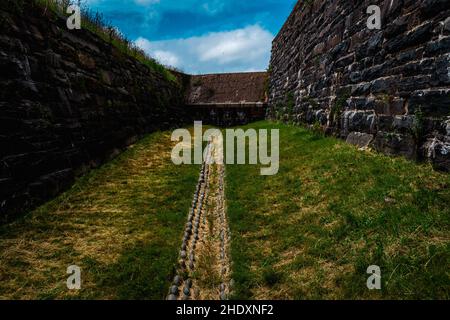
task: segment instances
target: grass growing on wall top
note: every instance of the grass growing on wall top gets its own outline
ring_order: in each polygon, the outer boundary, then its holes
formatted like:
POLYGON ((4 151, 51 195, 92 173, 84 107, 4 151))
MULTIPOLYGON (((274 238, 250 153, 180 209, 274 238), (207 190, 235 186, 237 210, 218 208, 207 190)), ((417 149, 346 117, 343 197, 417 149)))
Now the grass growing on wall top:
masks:
MULTIPOLYGON (((113 26, 106 22, 101 13, 94 12, 85 6, 82 6, 82 28, 87 29, 115 47, 122 53, 132 57, 144 64, 150 69, 163 75, 168 81, 177 82, 177 78, 170 70, 148 55, 140 48, 133 43, 122 34, 113 26)), ((47 12, 52 12, 61 16, 67 16, 66 10, 69 5, 74 4, 78 4, 78 1, 74 0, 1 0, 0 6, 11 11, 22 13, 28 8, 32 8, 33 6, 37 6, 47 12)), ((79 2, 83 4, 84 0, 79 2)))
POLYGON ((410 162, 402 158, 391 158, 380 154, 362 151, 337 139, 322 136, 298 127, 264 122, 260 122, 243 128, 280 129, 280 170, 277 175, 269 177, 260 176, 259 166, 241 165, 228 165, 226 181, 228 214, 232 236, 233 277, 236 283, 235 298, 250 299, 450 299, 450 293, 450 175, 433 171, 431 166, 410 162), (367 268, 372 265, 379 265, 382 271, 382 291, 369 291, 366 286, 367 268))

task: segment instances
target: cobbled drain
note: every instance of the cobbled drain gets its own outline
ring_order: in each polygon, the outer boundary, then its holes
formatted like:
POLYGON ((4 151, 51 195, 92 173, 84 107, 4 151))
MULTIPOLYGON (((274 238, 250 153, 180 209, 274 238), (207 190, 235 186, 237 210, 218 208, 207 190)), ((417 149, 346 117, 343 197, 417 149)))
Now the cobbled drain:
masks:
POLYGON ((214 144, 210 143, 206 150, 206 158, 201 170, 199 180, 186 225, 179 256, 179 267, 169 291, 168 300, 227 300, 231 293, 233 281, 231 277, 229 248, 231 239, 226 212, 224 179, 225 175, 225 166, 211 161, 215 154, 214 144))

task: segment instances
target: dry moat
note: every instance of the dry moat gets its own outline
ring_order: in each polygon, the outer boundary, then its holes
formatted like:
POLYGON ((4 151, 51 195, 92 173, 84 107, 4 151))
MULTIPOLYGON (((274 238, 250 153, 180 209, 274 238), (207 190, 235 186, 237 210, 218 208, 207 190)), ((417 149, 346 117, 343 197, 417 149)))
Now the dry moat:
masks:
POLYGON ((450 6, 443 0, 397 1, 374 0, 384 20, 380 29, 367 29, 367 1, 333 0, 298 1, 273 43, 271 61, 267 71, 197 75, 190 75, 161 65, 111 29, 86 14, 81 30, 69 30, 59 1, 1 1, 0 6, 0 299, 151 299, 156 300, 303 299, 450 299, 450 6), (244 132, 279 131, 279 169, 274 176, 260 175, 262 165, 207 162, 218 155, 211 141, 204 141, 204 160, 194 165, 175 165, 171 153, 177 142, 171 137, 175 129, 185 128, 194 134, 194 121, 203 121, 204 130, 235 128, 244 132), (80 288, 70 289, 68 268, 76 266, 81 273, 80 288), (368 270, 380 270, 372 288, 368 270))

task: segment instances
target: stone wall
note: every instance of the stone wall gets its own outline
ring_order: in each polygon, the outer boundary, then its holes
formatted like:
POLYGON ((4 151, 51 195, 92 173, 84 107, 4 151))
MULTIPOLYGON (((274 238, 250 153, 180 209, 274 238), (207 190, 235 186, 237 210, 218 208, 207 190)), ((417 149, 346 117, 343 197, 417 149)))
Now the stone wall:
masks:
POLYGON ((203 104, 199 103, 194 105, 187 105, 186 107, 191 121, 202 121, 204 124, 222 127, 226 127, 242 125, 257 121, 264 120, 267 108, 267 104, 260 102, 255 103, 207 103, 203 104))
POLYGON ((266 88, 268 79, 267 72, 250 72, 248 73, 229 73, 219 74, 199 75, 191 76, 188 94, 186 99, 188 104, 223 103, 246 103, 267 102, 266 88))
POLYGON ((328 133, 338 136, 360 146, 368 146, 391 155, 403 155, 411 159, 430 159, 438 169, 450 171, 450 0, 311 0, 299 2, 274 41, 270 71, 270 88, 268 117, 320 127, 328 133), (367 25, 367 8, 371 5, 377 5, 381 8, 382 30, 368 30, 367 25))
POLYGON ((252 72, 250 73, 232 73, 199 75, 191 76, 187 87, 186 98, 187 110, 194 120, 200 120, 207 124, 225 127, 230 126, 243 125, 252 122, 264 119, 267 105, 267 92, 268 76, 266 72, 252 72))
POLYGON ((156 130, 170 128, 185 118, 182 106, 184 97, 180 85, 121 52, 94 34, 86 30, 69 31, 66 27, 66 21, 35 8, 24 14, 0 9, 0 221, 10 220, 43 201, 56 195, 70 186, 75 177, 113 157, 144 134, 156 130))

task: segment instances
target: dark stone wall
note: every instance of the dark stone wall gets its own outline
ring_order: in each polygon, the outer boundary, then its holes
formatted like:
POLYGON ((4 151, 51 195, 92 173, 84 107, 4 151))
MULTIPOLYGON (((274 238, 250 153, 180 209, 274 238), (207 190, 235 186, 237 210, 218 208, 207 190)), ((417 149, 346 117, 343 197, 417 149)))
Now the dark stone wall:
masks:
POLYGON ((242 125, 257 121, 264 120, 267 108, 267 104, 261 102, 257 103, 248 103, 238 104, 228 103, 216 104, 212 103, 189 105, 186 106, 189 116, 190 114, 191 121, 202 121, 204 124, 222 127, 226 127, 242 125))
POLYGON ((266 72, 251 72, 247 73, 227 73, 219 74, 197 75, 191 76, 188 93, 186 100, 188 104, 223 103, 248 103, 267 102, 267 88, 268 76, 266 72))
POLYGON ((439 169, 450 171, 450 0, 312 0, 299 2, 274 42, 270 70, 270 88, 268 117, 301 124, 320 126, 327 132, 360 146, 368 146, 391 155, 403 155, 412 159, 429 159, 439 169), (369 30, 367 26, 367 8, 371 5, 379 5, 382 12, 382 30, 369 30))
POLYGON ((42 9, 34 8, 25 13, 11 12, 0 10, 0 222, 7 221, 63 191, 73 183, 75 177, 111 158, 146 133, 175 126, 184 118, 183 95, 180 85, 155 72, 136 60, 122 53, 94 34, 86 30, 68 30, 64 19, 43 13, 42 9))
POLYGON ((268 76, 266 72, 250 72, 248 73, 231 73, 200 75, 190 76, 186 93, 186 107, 193 120, 202 121, 206 124, 224 127, 242 125, 252 122, 264 119, 267 107, 267 94, 268 76))

